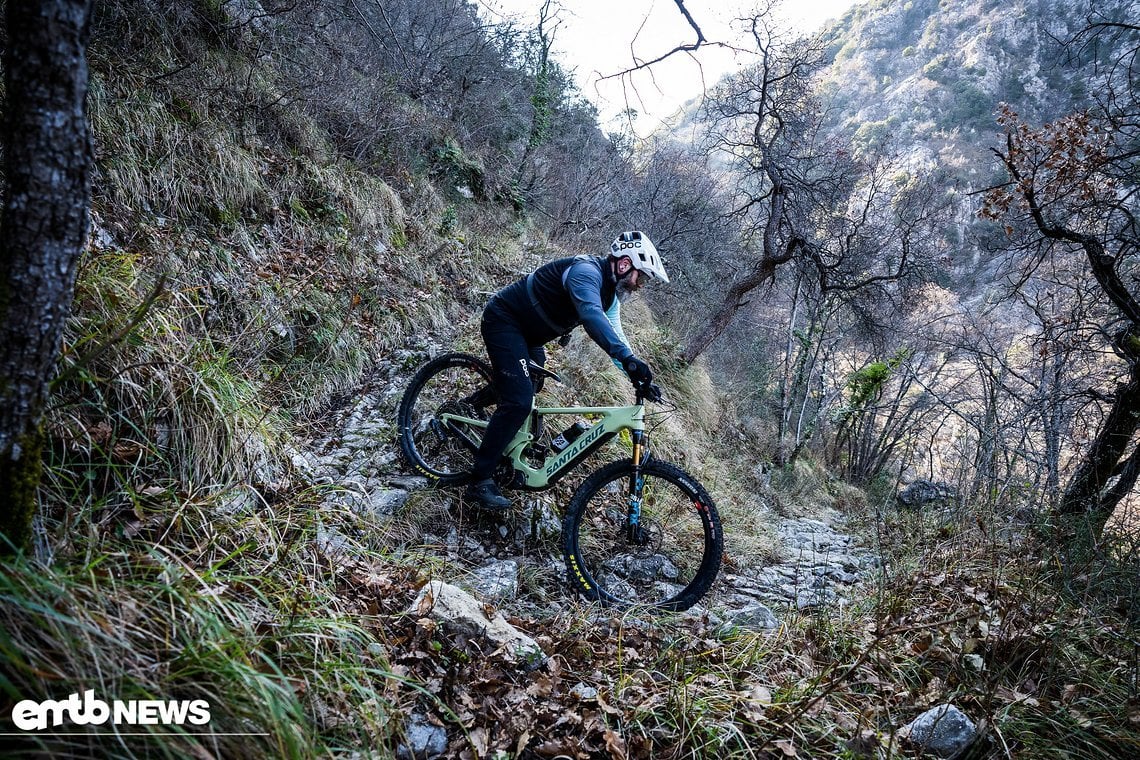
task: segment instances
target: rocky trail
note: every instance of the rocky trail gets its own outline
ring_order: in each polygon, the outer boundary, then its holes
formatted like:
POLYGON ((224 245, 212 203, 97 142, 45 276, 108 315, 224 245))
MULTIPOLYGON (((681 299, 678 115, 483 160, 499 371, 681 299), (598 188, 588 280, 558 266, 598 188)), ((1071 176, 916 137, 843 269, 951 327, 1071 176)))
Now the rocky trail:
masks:
MULTIPOLYGON (((401 518, 414 494, 428 486, 425 478, 408 474, 396 442, 395 408, 414 369, 426 356, 423 348, 403 350, 380 362, 355 392, 345 394, 310 425, 311 436, 291 453, 296 474, 314 486, 324 486, 327 494, 321 509, 354 511, 382 525, 394 523, 413 527, 413 535, 403 534, 405 542, 431 548, 463 571, 462 577, 446 580, 470 590, 476 597, 510 607, 517 616, 546 617, 566 602, 565 570, 559 550, 560 516, 540 495, 516 495, 516 507, 507 519, 467 514, 452 505, 447 512, 413 524, 401 518)), ((772 516, 781 546, 779 562, 754 565, 750 557, 729 558, 716 584, 700 605, 713 622, 758 629, 778 627, 781 616, 793 611, 846 603, 878 565, 875 555, 842 529, 838 514, 829 520, 772 516)), ((331 526, 318 533, 318 543, 327 554, 342 551, 347 538, 331 526)), ((453 503, 441 491, 440 503, 453 503)))

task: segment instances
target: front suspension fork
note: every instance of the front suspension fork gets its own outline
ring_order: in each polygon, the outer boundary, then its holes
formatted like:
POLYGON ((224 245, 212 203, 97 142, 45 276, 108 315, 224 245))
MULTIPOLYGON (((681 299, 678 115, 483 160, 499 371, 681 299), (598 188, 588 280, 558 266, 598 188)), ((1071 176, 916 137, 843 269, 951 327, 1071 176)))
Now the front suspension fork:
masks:
POLYGON ((630 543, 641 545, 645 543, 646 535, 640 524, 641 508, 644 484, 643 467, 649 456, 649 436, 647 432, 642 430, 633 430, 632 435, 633 448, 632 455, 632 466, 628 491, 627 518, 627 539, 630 543))

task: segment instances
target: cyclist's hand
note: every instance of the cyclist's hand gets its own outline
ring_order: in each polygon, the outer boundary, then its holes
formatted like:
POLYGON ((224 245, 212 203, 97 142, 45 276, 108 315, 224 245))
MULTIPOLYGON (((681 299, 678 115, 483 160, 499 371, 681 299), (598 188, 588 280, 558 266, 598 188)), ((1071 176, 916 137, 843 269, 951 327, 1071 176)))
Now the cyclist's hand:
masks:
POLYGON ((661 402, 663 398, 663 394, 659 386, 650 382, 637 385, 637 391, 640 397, 646 400, 654 402, 661 402))
POLYGON ((650 383, 653 378, 653 373, 648 364, 635 357, 632 356, 624 361, 623 366, 629 377, 635 386, 641 386, 650 383))

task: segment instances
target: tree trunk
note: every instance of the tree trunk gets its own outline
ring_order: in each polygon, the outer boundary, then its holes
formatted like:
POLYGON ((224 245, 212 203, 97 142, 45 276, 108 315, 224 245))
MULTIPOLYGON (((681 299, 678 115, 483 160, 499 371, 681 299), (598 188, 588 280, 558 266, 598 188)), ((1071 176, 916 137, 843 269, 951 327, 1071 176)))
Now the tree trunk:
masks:
POLYGON ((1111 498, 1102 500, 1101 495, 1111 477, 1118 473, 1117 469, 1140 422, 1140 362, 1132 361, 1127 381, 1118 384, 1113 405, 1096 438, 1069 482, 1058 510, 1061 515, 1086 515, 1090 521, 1090 531, 1093 536, 1099 536, 1116 503, 1111 498))
MULTIPOLYGON (((1054 348, 1051 357, 1042 362, 1039 386, 1041 390, 1043 431, 1046 455, 1046 472, 1044 495, 1052 507, 1056 506, 1058 494, 1060 490, 1060 464, 1062 445, 1062 434, 1065 424, 1063 403, 1061 399, 1061 388, 1065 366, 1065 354, 1058 348, 1054 348)), ((1055 347, 1057 343, 1053 326, 1048 323, 1044 326, 1048 346, 1055 347)))
MULTIPOLYGON (((783 179, 780 169, 765 157, 764 172, 772 186, 768 203, 768 217, 762 237, 762 248, 761 257, 750 272, 732 284, 720 306, 714 311, 706 325, 686 346, 680 358, 684 364, 692 364, 726 328, 744 302, 744 298, 750 291, 774 277, 778 267, 792 259, 798 249, 807 247, 806 239, 793 235, 781 246, 779 233, 784 222, 785 206, 790 194, 789 187, 783 179)), ((757 145, 761 144, 759 136, 761 121, 757 121, 757 145)))
POLYGON ((41 470, 42 412, 74 290, 76 263, 87 236, 91 150, 85 103, 88 78, 86 56, 90 11, 90 0, 31 0, 6 3, 7 49, 4 57, 6 108, 3 128, 6 192, 0 228, 0 537, 0 553, 21 549, 29 542, 41 470))
POLYGON ((1140 445, 1134 447, 1131 454, 1117 469, 1113 474, 1118 476, 1116 482, 1104 495, 1101 500, 1100 511, 1104 513, 1106 521, 1113 514, 1120 501, 1130 494, 1135 486, 1140 475, 1140 445))
POLYGON ((732 284, 720 306, 715 310, 702 330, 686 346, 680 359, 684 364, 692 364, 727 327, 743 303, 743 298, 749 292, 774 276, 777 263, 770 259, 764 259, 751 273, 732 284))

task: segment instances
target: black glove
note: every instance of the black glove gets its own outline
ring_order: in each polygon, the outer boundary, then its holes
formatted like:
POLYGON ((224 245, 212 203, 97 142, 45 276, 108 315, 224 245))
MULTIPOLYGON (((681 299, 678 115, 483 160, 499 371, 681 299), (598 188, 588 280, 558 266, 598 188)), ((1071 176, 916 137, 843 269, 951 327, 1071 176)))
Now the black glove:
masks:
POLYGON ((638 386, 650 383, 653 378, 653 372, 646 363, 635 357, 632 356, 624 361, 623 366, 633 384, 638 386))
POLYGON ((645 400, 656 402, 661 402, 663 399, 663 395, 660 387, 652 383, 647 383, 637 388, 645 400))

